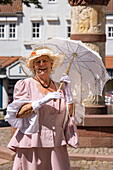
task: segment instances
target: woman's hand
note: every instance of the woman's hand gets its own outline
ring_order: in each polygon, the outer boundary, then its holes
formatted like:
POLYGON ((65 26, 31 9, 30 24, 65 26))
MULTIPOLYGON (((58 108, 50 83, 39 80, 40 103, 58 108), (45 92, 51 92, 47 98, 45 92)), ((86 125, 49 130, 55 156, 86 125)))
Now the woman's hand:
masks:
POLYGON ((54 91, 56 92, 50 92, 41 99, 36 100, 32 102, 32 107, 35 113, 37 110, 38 109, 44 104, 52 100, 56 99, 60 99, 61 98, 61 94, 62 93, 58 92, 54 91))
POLYGON ((22 106, 19 110, 17 116, 16 114, 16 118, 26 118, 30 116, 34 113, 32 106, 32 104, 30 103, 28 104, 26 104, 22 106))
POLYGON ((65 89, 63 90, 65 90, 67 103, 69 104, 73 103, 73 97, 71 89, 71 80, 69 76, 67 74, 63 73, 63 75, 60 80, 60 82, 64 82, 65 89))

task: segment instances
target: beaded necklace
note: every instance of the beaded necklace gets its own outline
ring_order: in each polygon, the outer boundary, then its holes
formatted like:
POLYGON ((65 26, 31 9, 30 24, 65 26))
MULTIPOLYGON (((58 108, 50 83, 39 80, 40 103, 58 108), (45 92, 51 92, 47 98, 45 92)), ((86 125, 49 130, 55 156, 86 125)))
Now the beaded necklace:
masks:
POLYGON ((42 87, 47 88, 49 88, 51 83, 51 78, 48 85, 47 86, 43 85, 39 79, 34 77, 33 78, 40 83, 42 87))

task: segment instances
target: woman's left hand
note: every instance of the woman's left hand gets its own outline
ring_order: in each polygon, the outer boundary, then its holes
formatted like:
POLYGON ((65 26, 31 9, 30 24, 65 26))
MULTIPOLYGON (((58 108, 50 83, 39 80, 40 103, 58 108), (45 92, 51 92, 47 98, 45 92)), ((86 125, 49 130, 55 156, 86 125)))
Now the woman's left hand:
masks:
POLYGON ((66 84, 64 85, 71 84, 71 80, 69 76, 65 73, 63 73, 63 75, 60 80, 60 82, 64 82, 66 84))
POLYGON ((69 104, 73 103, 73 97, 71 89, 71 80, 69 76, 66 74, 64 72, 62 78, 61 76, 60 82, 64 82, 65 90, 67 103, 69 104))

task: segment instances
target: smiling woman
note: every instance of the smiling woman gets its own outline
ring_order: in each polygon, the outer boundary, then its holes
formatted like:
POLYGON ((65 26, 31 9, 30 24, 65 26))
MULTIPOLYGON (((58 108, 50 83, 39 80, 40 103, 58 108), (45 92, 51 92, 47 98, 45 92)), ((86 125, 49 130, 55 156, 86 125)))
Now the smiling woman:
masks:
POLYGON ((50 76, 49 78, 52 68, 53 62, 54 61, 47 56, 46 55, 39 57, 39 59, 35 59, 33 64, 35 75, 36 75, 35 78, 39 80, 40 83, 42 78, 42 81, 45 81, 46 75, 48 78, 48 80, 46 79, 49 83, 50 81, 50 76))
POLYGON ((70 170, 70 165, 67 150, 67 146, 65 135, 65 129, 67 122, 68 114, 67 110, 69 110, 70 116, 72 115, 72 110, 71 113, 69 107, 71 103, 73 106, 73 97, 71 92, 70 83, 70 79, 68 75, 64 75, 60 80, 64 82, 62 88, 58 92, 59 84, 61 83, 56 82, 51 79, 51 75, 55 68, 62 63, 64 56, 63 54, 58 54, 54 53, 51 49, 45 48, 40 49, 36 49, 32 52, 30 56, 25 59, 26 63, 26 67, 33 73, 33 77, 30 77, 23 80, 19 80, 16 84, 14 90, 14 101, 8 106, 6 115, 5 120, 9 122, 13 128, 18 128, 12 138, 8 145, 9 148, 16 152, 16 156, 14 162, 13 170, 23 169, 46 170, 44 169, 53 170, 70 170), (61 105, 59 110, 59 98, 61 105))
POLYGON ((60 58, 62 57, 58 55, 60 54, 54 54, 53 51, 47 48, 43 48, 45 49, 39 49, 32 52, 30 56, 27 60, 27 65, 35 75, 33 78, 38 82, 37 85, 37 86, 40 90, 42 93, 47 94, 49 90, 50 91, 56 91, 56 87, 54 83, 52 82, 54 81, 51 81, 50 75, 53 69, 55 69, 56 65, 57 67, 59 63, 60 63, 62 59, 60 58), (45 88, 46 88, 46 90, 42 89, 45 88), (41 84, 41 88, 40 86, 41 84))
POLYGON ((60 53, 59 55, 59 53, 55 53, 50 49, 46 47, 41 48, 37 49, 36 49, 32 52, 30 56, 26 58, 27 62, 27 66, 31 71, 32 72, 34 73, 34 63, 36 60, 39 61, 39 63, 42 62, 38 60, 44 60, 44 59, 52 61, 53 65, 52 64, 52 68, 54 71, 56 67, 57 68, 60 64, 61 65, 64 59, 64 54, 60 53), (45 57, 47 58, 44 58, 45 57))

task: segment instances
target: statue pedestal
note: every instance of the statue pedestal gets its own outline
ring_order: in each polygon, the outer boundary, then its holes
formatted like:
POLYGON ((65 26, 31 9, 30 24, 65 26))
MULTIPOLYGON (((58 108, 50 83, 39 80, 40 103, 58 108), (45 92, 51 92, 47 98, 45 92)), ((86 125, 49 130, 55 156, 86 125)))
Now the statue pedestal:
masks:
POLYGON ((91 148, 106 147, 112 148, 113 146, 113 115, 105 115, 100 114, 102 115, 86 115, 84 119, 84 124, 77 127, 78 128, 79 142, 79 147, 87 147, 91 148))
MULTIPOLYGON (((96 0, 92 1, 82 0, 68 0, 68 1, 72 7, 71 10, 71 39, 76 40, 80 40, 93 50, 97 51, 101 56, 104 63, 105 59, 105 45, 106 37, 105 32, 106 12, 106 7, 110 0, 96 0)), ((78 125, 78 132, 80 139, 80 147, 113 147, 113 115, 108 115, 107 106, 103 105, 98 106, 88 105, 90 106, 86 106, 86 110, 85 117, 83 123, 84 124, 78 125)))
POLYGON ((78 130, 79 138, 80 142, 80 147, 99 147, 113 147, 113 114, 108 114, 107 107, 107 106, 103 105, 93 106, 89 105, 91 106, 86 106, 86 111, 85 116, 83 122, 83 124, 77 126, 78 130))
POLYGON ((85 110, 85 115, 94 115, 107 114, 107 106, 105 105, 87 105, 89 106, 85 106, 86 112, 85 110))
POLYGON ((78 130, 79 138, 80 142, 79 143, 80 145, 78 146, 83 147, 96 147, 94 148, 102 147, 113 147, 113 114, 109 114, 108 111, 109 110, 108 107, 110 106, 100 105, 96 106, 92 105, 88 105, 87 107, 86 105, 86 109, 85 116, 83 122, 83 124, 77 126, 78 130))

